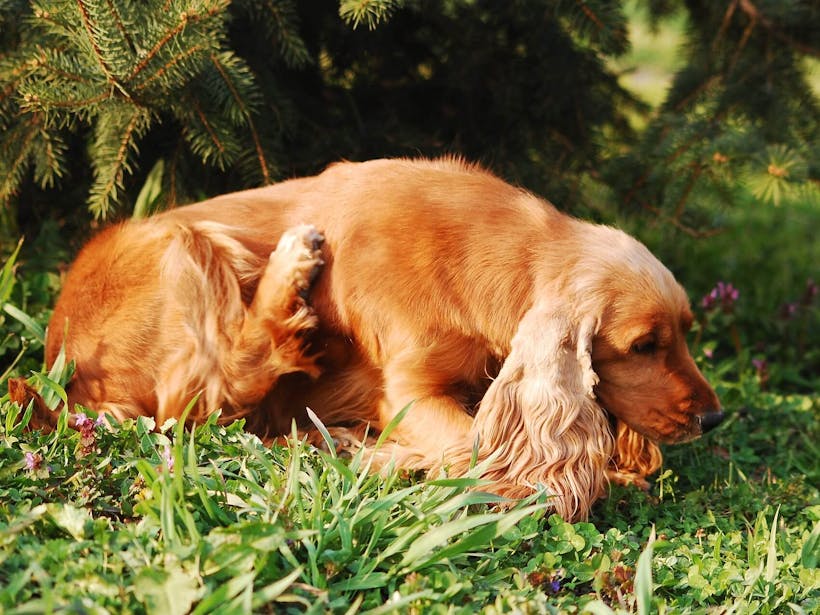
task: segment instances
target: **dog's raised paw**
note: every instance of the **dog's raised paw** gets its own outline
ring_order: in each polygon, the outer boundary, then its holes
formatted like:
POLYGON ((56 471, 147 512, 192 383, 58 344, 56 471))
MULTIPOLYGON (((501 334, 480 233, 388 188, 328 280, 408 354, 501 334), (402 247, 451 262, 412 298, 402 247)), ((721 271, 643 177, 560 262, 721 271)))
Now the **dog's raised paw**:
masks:
POLYGON ((257 289, 257 298, 260 308, 275 320, 283 321, 299 314, 303 316, 304 328, 309 328, 313 321, 312 312, 307 305, 307 301, 311 286, 317 279, 324 263, 321 249, 324 242, 324 237, 315 226, 305 224, 290 228, 283 233, 275 250, 271 252, 268 262, 257 289))
POLYGON ((291 281, 301 298, 306 299, 311 285, 315 282, 321 272, 321 268, 324 263, 321 254, 321 249, 324 242, 324 235, 313 225, 304 224, 288 229, 279 240, 276 250, 270 256, 271 263, 284 275, 292 274, 291 281))

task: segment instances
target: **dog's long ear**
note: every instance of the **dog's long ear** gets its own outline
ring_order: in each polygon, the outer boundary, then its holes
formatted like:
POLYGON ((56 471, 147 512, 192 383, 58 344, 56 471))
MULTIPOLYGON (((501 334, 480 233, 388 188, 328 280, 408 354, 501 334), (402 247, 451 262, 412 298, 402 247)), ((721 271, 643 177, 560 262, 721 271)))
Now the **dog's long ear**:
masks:
POLYGON ((649 487, 646 477, 660 469, 662 462, 662 454, 658 446, 626 425, 623 421, 617 420, 615 446, 609 469, 609 477, 612 482, 620 484, 634 484, 644 489, 649 487))
POLYGON ((487 476, 511 487, 500 491, 513 495, 525 485, 544 484, 554 495, 555 510, 568 519, 585 518, 593 501, 601 495, 606 484, 606 468, 613 449, 613 441, 605 414, 596 402, 593 389, 598 380, 591 363, 591 343, 600 323, 598 317, 590 316, 578 319, 549 305, 536 305, 526 313, 512 342, 511 350, 499 374, 481 401, 474 425, 480 443, 479 458, 486 458, 496 450, 496 457, 487 476))

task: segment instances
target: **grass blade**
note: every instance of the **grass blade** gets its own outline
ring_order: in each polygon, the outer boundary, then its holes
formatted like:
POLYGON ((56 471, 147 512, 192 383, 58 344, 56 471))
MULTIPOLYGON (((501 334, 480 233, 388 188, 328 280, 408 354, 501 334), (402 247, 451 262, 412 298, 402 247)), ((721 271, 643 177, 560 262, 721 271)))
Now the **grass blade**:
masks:
POLYGON ((396 415, 385 427, 378 439, 375 448, 377 449, 388 439, 390 434, 406 416, 413 404, 413 402, 408 404, 400 411, 396 415))
POLYGON ((410 571, 419 569, 436 561, 462 553, 486 543, 514 526, 523 518, 542 508, 542 504, 502 513, 488 513, 460 518, 443 524, 426 532, 411 543, 398 567, 408 567, 410 571), (452 539, 463 534, 463 537, 451 544, 446 544, 452 539), (447 545, 437 550, 441 545, 447 545), (473 532, 476 528, 482 528, 473 532))
POLYGON ((652 611, 653 584, 651 567, 653 554, 653 547, 656 537, 655 527, 653 526, 646 546, 639 557, 637 565, 634 586, 637 605, 637 610, 639 615, 649 615, 652 611))
POLYGON ((7 303, 3 306, 3 310, 22 324, 30 334, 34 336, 41 344, 45 344, 45 329, 31 317, 21 310, 13 305, 7 303))
POLYGON ((303 571, 303 567, 298 567, 286 576, 254 592, 252 605, 254 609, 259 609, 280 597, 301 575, 303 571))
POLYGON ((0 271, 0 304, 4 304, 8 300, 11 295, 15 282, 14 270, 15 264, 23 243, 22 237, 18 242, 16 247, 5 263, 0 271))
POLYGON ((307 415, 316 428, 320 433, 332 457, 336 458, 336 446, 332 437, 326 427, 312 409, 306 408, 307 415))
POLYGON ((777 575, 777 554, 776 543, 778 519, 780 510, 779 506, 775 513, 770 530, 767 553, 766 564, 766 571, 765 578, 768 583, 773 583, 777 575))
POLYGON ((817 522, 808 538, 804 544, 801 551, 801 562, 804 567, 808 569, 813 569, 818 567, 818 560, 820 560, 820 522, 817 522))

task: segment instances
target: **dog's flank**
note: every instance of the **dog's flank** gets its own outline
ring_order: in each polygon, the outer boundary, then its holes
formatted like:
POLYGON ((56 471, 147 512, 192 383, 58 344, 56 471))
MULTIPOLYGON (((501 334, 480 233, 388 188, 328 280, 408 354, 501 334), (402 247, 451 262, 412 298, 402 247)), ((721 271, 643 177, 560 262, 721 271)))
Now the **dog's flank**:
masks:
POLYGON ((334 165, 320 175, 220 197, 107 230, 83 249, 68 275, 49 330, 46 359, 52 361, 63 343, 78 369, 68 390, 69 402, 124 416, 147 414, 163 419, 178 415, 193 396, 200 393, 197 418, 222 406, 224 421, 246 415, 250 427, 266 437, 287 431, 293 418, 304 424, 307 406, 327 425, 385 427, 407 403, 413 406, 377 459, 393 459, 402 466, 459 474, 467 469, 477 440, 479 461, 492 457, 486 473, 499 493, 519 497, 542 483, 554 494, 554 509, 568 518, 583 518, 610 479, 641 484, 661 463, 657 442, 685 441, 719 421, 719 401, 689 356, 684 336, 692 320, 686 295, 669 272, 639 243, 620 231, 570 218, 540 199, 458 160, 382 160, 334 165), (308 222, 326 237, 320 248, 315 241, 315 232, 308 222), (318 270, 318 275, 305 303, 306 288, 318 270))

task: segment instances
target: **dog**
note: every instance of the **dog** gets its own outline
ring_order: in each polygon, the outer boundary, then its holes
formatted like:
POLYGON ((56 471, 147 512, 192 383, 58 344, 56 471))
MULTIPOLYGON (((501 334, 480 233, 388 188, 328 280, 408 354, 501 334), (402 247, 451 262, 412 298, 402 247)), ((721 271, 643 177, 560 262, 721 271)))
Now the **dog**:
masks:
POLYGON ((410 407, 380 452, 401 467, 460 476, 478 461, 494 492, 517 499, 541 486, 549 491, 554 510, 569 520, 583 519, 611 480, 642 485, 662 464, 658 443, 688 442, 717 425, 723 418, 718 397, 695 365, 684 338, 693 321, 686 293, 670 273, 642 244, 619 230, 574 219, 538 197, 460 159, 388 159, 332 165, 319 175, 226 195, 108 228, 84 247, 68 273, 48 329, 45 360, 51 365, 62 347, 77 369, 67 389, 68 402, 119 417, 154 416, 159 424, 177 416, 197 397, 188 420, 200 421, 220 407, 222 422, 245 417, 248 428, 266 438, 288 432, 293 420, 306 427, 306 408, 311 408, 326 426, 385 428, 405 407, 410 407))

